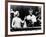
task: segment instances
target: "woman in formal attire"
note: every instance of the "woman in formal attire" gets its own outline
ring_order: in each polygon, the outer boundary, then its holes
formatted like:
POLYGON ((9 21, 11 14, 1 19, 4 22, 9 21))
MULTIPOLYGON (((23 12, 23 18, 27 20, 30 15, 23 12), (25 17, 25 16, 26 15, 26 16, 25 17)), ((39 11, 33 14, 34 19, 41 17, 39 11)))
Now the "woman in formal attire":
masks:
POLYGON ((15 11, 17 12, 14 12, 14 17, 12 21, 12 27, 15 28, 21 28, 21 23, 24 22, 20 19, 22 18, 19 18, 19 11, 15 11))

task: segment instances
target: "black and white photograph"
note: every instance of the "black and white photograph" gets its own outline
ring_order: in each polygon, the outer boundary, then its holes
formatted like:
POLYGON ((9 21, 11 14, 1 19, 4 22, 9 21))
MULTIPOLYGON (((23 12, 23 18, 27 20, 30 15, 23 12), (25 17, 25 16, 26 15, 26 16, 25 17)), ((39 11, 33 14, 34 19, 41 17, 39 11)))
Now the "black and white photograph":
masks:
POLYGON ((34 30, 37 29, 35 30, 40 29, 41 29, 41 8, 37 6, 32 7, 34 6, 21 6, 11 5, 11 9, 10 18, 11 20, 10 21, 11 31, 16 31, 21 30, 19 31, 24 30, 31 30, 29 29, 34 30))
POLYGON ((43 29, 44 23, 43 24, 44 19, 43 21, 44 17, 43 19, 43 12, 44 14, 43 9, 43 4, 37 4, 33 3, 35 4, 29 3, 15 3, 11 2, 13 3, 9 2, 8 5, 8 35, 12 35, 21 34, 30 34, 39 33, 43 33, 43 29))

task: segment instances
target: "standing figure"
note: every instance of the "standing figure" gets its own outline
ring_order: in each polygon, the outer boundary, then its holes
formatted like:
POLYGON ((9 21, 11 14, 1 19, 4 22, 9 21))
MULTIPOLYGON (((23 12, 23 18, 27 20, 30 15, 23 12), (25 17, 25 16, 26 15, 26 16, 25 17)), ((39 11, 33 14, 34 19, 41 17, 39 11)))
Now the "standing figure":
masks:
POLYGON ((22 21, 19 17, 19 11, 15 11, 17 12, 14 12, 14 17, 12 21, 12 27, 15 28, 21 28, 21 23, 22 21))
POLYGON ((29 11, 29 15, 25 17, 26 23, 27 23, 27 27, 31 27, 34 26, 34 22, 36 22, 36 16, 32 14, 33 12, 33 11, 30 7, 29 11))

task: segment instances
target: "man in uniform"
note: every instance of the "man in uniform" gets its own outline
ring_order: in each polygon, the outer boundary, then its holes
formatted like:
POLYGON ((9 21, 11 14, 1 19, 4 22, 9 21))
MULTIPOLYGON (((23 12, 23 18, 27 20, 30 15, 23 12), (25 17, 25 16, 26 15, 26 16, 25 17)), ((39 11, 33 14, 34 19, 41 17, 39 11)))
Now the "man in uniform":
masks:
POLYGON ((36 22, 36 16, 32 14, 33 12, 33 11, 30 7, 29 11, 29 15, 25 17, 25 20, 27 24, 27 27, 31 27, 34 26, 34 22, 36 22))

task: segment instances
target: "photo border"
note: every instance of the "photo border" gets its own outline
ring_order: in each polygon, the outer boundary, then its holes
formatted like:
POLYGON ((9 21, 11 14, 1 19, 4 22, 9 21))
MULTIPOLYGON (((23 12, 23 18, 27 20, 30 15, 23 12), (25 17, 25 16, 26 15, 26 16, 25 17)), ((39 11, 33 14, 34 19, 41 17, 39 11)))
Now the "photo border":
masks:
POLYGON ((33 2, 21 1, 12 1, 8 0, 10 1, 6 0, 5 1, 5 37, 10 36, 19 36, 30 35, 38 35, 45 34, 45 3, 43 2, 33 2), (43 16, 43 25, 44 23, 43 28, 43 33, 39 33, 29 34, 22 34, 12 35, 8 35, 8 2, 12 2, 21 3, 27 3, 38 4, 43 4, 43 13, 44 11, 43 16))

